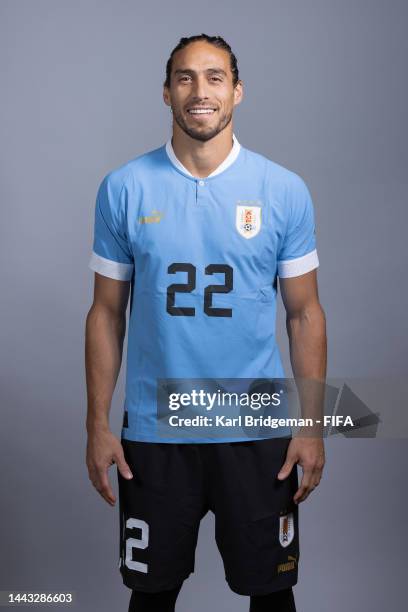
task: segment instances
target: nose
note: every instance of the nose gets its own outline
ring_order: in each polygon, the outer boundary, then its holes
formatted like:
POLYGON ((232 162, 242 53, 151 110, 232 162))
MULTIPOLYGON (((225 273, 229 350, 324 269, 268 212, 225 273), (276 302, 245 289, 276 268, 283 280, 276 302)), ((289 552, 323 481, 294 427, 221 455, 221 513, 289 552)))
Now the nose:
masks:
POLYGON ((207 99, 206 80, 204 76, 203 75, 199 75, 194 81, 193 91, 194 97, 201 99, 207 99))

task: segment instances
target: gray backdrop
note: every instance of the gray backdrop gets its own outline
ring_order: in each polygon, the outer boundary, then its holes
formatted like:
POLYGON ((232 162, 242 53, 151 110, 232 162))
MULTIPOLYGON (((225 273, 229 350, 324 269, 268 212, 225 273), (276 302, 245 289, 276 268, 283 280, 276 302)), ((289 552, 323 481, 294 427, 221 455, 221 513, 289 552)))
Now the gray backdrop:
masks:
MULTIPOLYGON (((320 298, 327 314, 329 341, 329 376, 404 377, 407 361, 406 291, 407 163, 406 107, 407 5, 403 0, 213 1, 202 3, 117 0, 1 0, 1 235, 2 266, 1 367, 1 590, 76 591, 75 611, 125 611, 129 595, 117 572, 118 544, 117 510, 107 506, 90 486, 84 462, 85 445, 84 320, 92 300, 93 274, 87 267, 91 249, 95 192, 104 174, 133 157, 164 144, 170 133, 170 115, 161 98, 166 58, 181 36, 204 32, 223 35, 236 52, 246 95, 235 116, 234 130, 241 143, 298 172, 307 182, 315 204, 318 242, 320 298)), ((405 440, 347 440, 335 438, 327 442, 327 463, 321 487, 301 507, 301 576, 295 591, 299 612, 402 610, 406 564, 405 440)), ((180 612, 213 610, 246 611, 249 600, 229 592, 214 540, 212 514, 201 523, 195 575, 186 581, 177 605, 180 612)), ((119 434, 123 399, 123 370, 112 407, 112 429, 119 434)), ((277 324, 286 366, 289 358, 281 303, 277 324)))

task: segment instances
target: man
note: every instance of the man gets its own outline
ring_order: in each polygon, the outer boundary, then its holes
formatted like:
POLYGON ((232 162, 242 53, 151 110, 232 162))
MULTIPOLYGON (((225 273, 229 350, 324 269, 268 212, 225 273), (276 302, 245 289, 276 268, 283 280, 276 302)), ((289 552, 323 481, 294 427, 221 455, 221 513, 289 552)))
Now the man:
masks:
POLYGON ((125 585, 132 589, 129 611, 173 610, 182 583, 194 569, 194 556, 200 520, 210 508, 215 513, 217 545, 223 558, 227 582, 233 591, 250 597, 250 610, 295 611, 292 587, 298 581, 298 506, 319 483, 324 463, 323 441, 318 437, 275 437, 226 434, 219 439, 191 434, 188 438, 160 436, 157 425, 157 379, 272 379, 284 376, 274 331, 278 276, 287 319, 291 361, 295 379, 324 381, 326 372, 325 317, 318 298, 316 271, 317 266, 313 207, 307 187, 298 175, 241 146, 233 132, 232 113, 244 95, 235 56, 223 38, 201 35, 181 39, 168 60, 163 95, 174 116, 172 138, 163 146, 138 157, 104 177, 96 201, 94 245, 90 265, 95 272, 95 295, 86 323, 86 362, 88 397, 87 436, 87 463, 90 479, 103 498, 113 506, 116 501, 108 477, 108 466, 117 463, 120 513, 120 569, 125 585), (125 313, 131 288, 125 410, 121 441, 109 430, 109 409, 120 366, 126 324, 125 313), (304 469, 299 487, 296 463, 304 469))

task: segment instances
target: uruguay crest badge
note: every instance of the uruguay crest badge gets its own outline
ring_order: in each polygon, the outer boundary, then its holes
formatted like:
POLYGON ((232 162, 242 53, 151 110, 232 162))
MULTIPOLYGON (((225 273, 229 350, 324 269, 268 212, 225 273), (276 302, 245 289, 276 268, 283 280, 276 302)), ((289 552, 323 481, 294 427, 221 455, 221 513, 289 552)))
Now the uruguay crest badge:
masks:
POLYGON ((236 212, 236 227, 240 235, 248 239, 252 238, 259 233, 261 226, 261 206, 253 206, 237 205, 236 212))
POLYGON ((294 517, 292 512, 290 513, 279 516, 279 540, 282 547, 288 547, 293 540, 294 536, 294 517))

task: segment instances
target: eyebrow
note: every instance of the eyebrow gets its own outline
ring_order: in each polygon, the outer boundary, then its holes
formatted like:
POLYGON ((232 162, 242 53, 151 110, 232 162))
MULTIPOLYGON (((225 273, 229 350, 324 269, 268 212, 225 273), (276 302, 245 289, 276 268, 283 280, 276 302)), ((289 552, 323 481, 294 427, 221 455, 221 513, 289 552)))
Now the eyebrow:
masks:
MULTIPOLYGON (((206 70, 206 72, 216 74, 221 74, 225 76, 227 76, 226 72, 223 69, 219 68, 210 68, 206 70)), ((187 69, 179 69, 175 70, 175 74, 190 74, 192 75, 197 73, 193 70, 189 69, 185 68, 187 69)))

